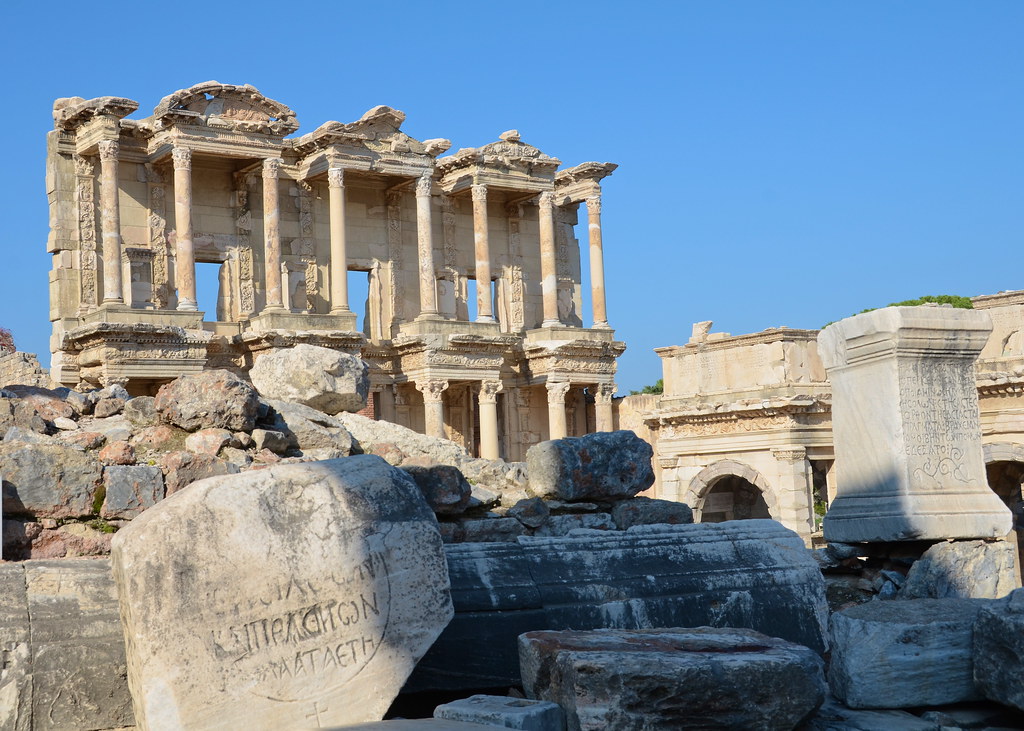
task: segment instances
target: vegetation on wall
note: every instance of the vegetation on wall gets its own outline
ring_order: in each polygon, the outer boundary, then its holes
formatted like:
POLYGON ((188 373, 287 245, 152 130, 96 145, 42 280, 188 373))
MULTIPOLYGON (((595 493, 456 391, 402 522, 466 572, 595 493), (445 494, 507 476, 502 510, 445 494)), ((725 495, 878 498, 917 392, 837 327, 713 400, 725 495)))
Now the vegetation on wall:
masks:
POLYGON ((659 378, 653 385, 644 386, 640 391, 634 390, 630 391, 630 395, 662 394, 664 389, 663 382, 663 378, 659 378))
MULTIPOLYGON (((896 306, 917 306, 930 303, 951 305, 955 308, 968 309, 973 309, 973 303, 969 297, 954 295, 926 295, 921 297, 914 299, 891 303, 885 306, 891 307, 896 306)), ((868 308, 854 314, 861 314, 873 311, 880 308, 868 308)), ((836 321, 831 321, 822 326, 822 329, 830 325, 836 321)))

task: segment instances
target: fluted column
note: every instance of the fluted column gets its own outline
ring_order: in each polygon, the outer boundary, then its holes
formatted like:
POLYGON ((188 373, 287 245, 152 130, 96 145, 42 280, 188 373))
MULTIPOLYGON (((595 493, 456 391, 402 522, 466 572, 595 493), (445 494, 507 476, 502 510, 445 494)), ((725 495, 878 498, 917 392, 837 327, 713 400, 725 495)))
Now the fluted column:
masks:
POLYGON ((171 150, 174 170, 174 194, 176 237, 175 250, 175 278, 178 295, 177 309, 183 311, 197 311, 195 264, 192 221, 191 149, 176 147, 171 150))
POLYGON ((605 432, 614 431, 613 397, 617 386, 613 383, 604 383, 598 385, 594 395, 595 401, 596 432, 605 432))
POLYGON ((263 163, 262 175, 263 189, 264 249, 265 281, 265 311, 283 311, 282 280, 282 263, 279 224, 280 213, 279 206, 279 182, 280 168, 283 161, 279 158, 266 158, 263 163))
POLYGON ((588 218, 589 255, 591 287, 592 292, 591 296, 594 322, 593 328, 607 329, 610 327, 607 320, 601 220, 601 198, 599 194, 586 199, 588 218))
POLYGON ((103 140, 98 143, 98 149, 101 166, 101 179, 100 196, 103 263, 103 303, 123 304, 122 266, 121 257, 122 245, 120 231, 118 180, 118 164, 119 142, 111 140, 103 140))
POLYGON ((493 315, 493 301, 491 289, 491 261, 489 243, 487 209, 487 189, 485 185, 479 184, 473 184, 472 190, 475 254, 475 266, 477 286, 477 322, 494 323, 495 319, 493 315))
POLYGON ((560 439, 567 437, 567 423, 565 405, 565 398, 571 384, 567 382, 548 382, 546 385, 548 396, 549 439, 560 439))
POLYGON ((418 256, 420 300, 420 314, 417 319, 440 319, 437 307, 435 272, 433 256, 433 240, 431 198, 432 180, 429 175, 423 175, 417 180, 416 189, 418 256))
POLYGON ((483 381, 480 385, 479 398, 480 436, 480 457, 492 460, 500 459, 500 454, 498 436, 498 422, 496 402, 498 393, 502 388, 502 383, 498 381, 483 381))
POLYGON ((443 400, 443 392, 448 388, 449 384, 447 380, 429 380, 424 382, 417 382, 415 387, 423 393, 426 435, 445 439, 445 418, 443 400))
POLYGON ((344 170, 339 166, 332 165, 328 170, 330 218, 331 290, 331 314, 341 314, 351 312, 348 301, 347 262, 347 253, 345 208, 344 170))
POLYGON ((540 194, 538 203, 539 209, 539 228, 543 306, 543 320, 542 327, 560 326, 560 322, 558 314, 557 293, 557 261, 553 194, 547 191, 540 194))

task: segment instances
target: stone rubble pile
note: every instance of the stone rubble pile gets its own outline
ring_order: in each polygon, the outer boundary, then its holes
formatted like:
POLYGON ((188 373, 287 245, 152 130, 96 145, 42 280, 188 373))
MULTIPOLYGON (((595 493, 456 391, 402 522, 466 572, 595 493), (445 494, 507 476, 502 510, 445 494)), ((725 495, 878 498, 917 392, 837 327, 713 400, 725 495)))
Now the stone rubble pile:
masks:
POLYGON ((120 385, 82 394, 66 388, 8 386, 0 392, 0 473, 3 477, 3 558, 11 559, 108 555, 112 534, 161 500, 200 479, 268 468, 272 465, 323 460, 358 454, 375 454, 412 475, 438 517, 444 542, 513 541, 522 536, 558 536, 577 528, 621 530, 640 524, 693 522, 688 506, 634 495, 651 485, 650 447, 627 431, 578 438, 574 454, 537 460, 532 483, 525 464, 473 458, 458 444, 353 413, 327 413, 307 404, 329 409, 358 409, 366 404, 366 366, 357 358, 314 346, 294 347, 299 363, 268 354, 256 361, 267 365, 256 373, 264 392, 226 370, 212 370, 182 377, 163 386, 155 397, 131 397, 120 385), (549 487, 575 457, 577 471, 580 451, 618 466, 614 479, 584 492, 549 487), (303 373, 308 360, 313 371, 328 374, 318 381, 303 373), (304 402, 281 400, 280 396, 299 398, 304 402))

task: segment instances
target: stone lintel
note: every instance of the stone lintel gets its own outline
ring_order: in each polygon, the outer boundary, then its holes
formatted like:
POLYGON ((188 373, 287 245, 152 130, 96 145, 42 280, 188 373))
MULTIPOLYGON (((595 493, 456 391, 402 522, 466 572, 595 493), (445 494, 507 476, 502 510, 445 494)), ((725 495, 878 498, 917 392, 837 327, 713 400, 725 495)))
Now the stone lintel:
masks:
POLYGON ((257 315, 251 318, 249 324, 249 329, 257 331, 282 330, 288 330, 293 331, 306 330, 343 331, 357 333, 356 327, 358 315, 354 312, 339 314, 311 314, 280 312, 272 312, 257 315))
POLYGON ((566 326, 554 326, 537 328, 526 331, 526 345, 541 345, 547 347, 551 347, 576 341, 589 341, 614 342, 614 330, 601 328, 582 328, 566 326))
POLYGON ((402 323, 399 327, 400 335, 413 337, 437 335, 450 336, 466 335, 490 337, 497 337, 502 335, 499 323, 492 323, 472 322, 441 319, 435 320, 418 320, 402 323))
POLYGON ((81 319, 82 324, 105 323, 144 324, 162 326, 170 326, 187 329, 198 330, 203 328, 204 311, 150 310, 135 309, 124 305, 107 303, 99 305, 95 310, 85 315, 81 319))

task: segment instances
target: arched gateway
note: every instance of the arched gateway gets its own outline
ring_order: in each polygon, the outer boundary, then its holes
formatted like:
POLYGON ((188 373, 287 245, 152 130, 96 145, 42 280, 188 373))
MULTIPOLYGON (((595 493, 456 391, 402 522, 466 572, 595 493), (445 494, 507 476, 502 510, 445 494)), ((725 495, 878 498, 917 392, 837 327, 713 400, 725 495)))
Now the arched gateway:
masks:
POLYGON ((778 505, 772 490, 762 475, 751 467, 738 461, 726 459, 718 461, 705 468, 692 479, 688 489, 687 502, 694 507, 695 520, 702 522, 722 522, 728 520, 763 518, 778 519, 778 505))

